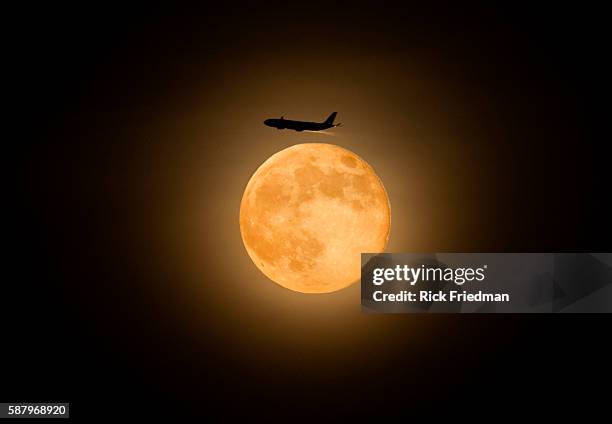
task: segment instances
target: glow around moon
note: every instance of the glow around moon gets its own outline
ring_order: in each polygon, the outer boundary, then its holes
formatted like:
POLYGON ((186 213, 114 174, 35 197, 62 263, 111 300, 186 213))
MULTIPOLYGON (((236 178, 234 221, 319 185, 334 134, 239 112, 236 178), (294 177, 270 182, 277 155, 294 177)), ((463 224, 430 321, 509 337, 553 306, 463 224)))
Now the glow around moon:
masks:
POLYGON ((283 287, 306 293, 324 293, 339 290, 357 281, 360 276, 360 253, 365 252, 383 252, 387 244, 390 228, 390 206, 384 186, 372 168, 362 159, 350 151, 335 145, 313 143, 295 145, 273 155, 260 166, 249 181, 243 195, 240 210, 240 230, 246 250, 257 267, 268 277, 283 287))

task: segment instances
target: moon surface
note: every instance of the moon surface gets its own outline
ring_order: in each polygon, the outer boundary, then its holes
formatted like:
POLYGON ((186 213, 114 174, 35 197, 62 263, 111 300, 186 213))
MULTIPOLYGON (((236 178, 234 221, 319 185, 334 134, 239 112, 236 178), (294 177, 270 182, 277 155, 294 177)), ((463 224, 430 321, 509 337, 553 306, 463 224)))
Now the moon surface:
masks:
POLYGON ((360 254, 368 252, 376 253, 384 251, 389 237, 391 215, 388 197, 382 182, 368 163, 350 151, 332 144, 310 143, 295 145, 274 154, 257 169, 246 186, 240 206, 240 230, 245 247, 254 264, 269 278, 283 287, 303 293, 324 293, 336 291, 349 286, 360 278, 360 254))

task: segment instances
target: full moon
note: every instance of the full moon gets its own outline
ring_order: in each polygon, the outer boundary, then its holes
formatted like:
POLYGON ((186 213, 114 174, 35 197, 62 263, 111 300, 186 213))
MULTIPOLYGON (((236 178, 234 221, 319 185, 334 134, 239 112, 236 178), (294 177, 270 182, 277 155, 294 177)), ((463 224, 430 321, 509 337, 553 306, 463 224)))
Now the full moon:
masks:
POLYGON ((360 277, 361 253, 378 253, 384 251, 389 237, 391 215, 388 197, 382 182, 369 164, 349 150, 331 144, 309 143, 294 145, 273 155, 259 167, 248 182, 241 201, 239 222, 243 242, 252 261, 267 277, 285 288, 304 293, 326 293, 336 291, 355 283, 360 277))

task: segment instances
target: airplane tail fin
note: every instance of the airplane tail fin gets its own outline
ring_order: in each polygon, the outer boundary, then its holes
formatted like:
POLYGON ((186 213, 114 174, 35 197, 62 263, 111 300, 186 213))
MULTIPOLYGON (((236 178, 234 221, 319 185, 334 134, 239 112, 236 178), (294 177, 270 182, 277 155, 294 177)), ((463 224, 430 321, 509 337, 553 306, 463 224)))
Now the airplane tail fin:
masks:
POLYGON ((337 114, 337 112, 333 112, 326 120, 324 123, 331 126, 333 123, 337 114))

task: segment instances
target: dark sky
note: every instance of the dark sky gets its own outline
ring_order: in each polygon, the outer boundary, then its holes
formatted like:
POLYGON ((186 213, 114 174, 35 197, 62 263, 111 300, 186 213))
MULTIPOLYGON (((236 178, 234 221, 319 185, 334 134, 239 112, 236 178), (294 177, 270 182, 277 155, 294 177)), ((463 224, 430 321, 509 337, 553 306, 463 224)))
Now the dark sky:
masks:
POLYGON ((608 355, 599 342, 604 327, 598 317, 365 316, 359 312, 359 287, 315 297, 286 291, 264 278, 250 262, 239 237, 238 216, 239 199, 251 173, 270 155, 292 144, 311 141, 335 143, 354 151, 374 166, 389 193, 393 216, 389 251, 478 251, 501 252, 610 251, 609 170, 606 87, 610 77, 604 66, 609 34, 604 13, 596 8, 549 6, 383 5, 274 2, 264 4, 231 2, 180 9, 101 4, 50 6, 17 12, 11 18, 11 90, 19 94, 14 106, 25 118, 11 145, 11 181, 17 181, 9 267, 13 275, 3 296, 6 337, 3 362, 12 365, 2 377, 3 398, 16 401, 55 400, 72 402, 74 416, 91 417, 100 399, 119 402, 118 410, 136 416, 130 405, 156 408, 142 413, 208 416, 276 414, 358 414, 390 407, 415 412, 431 405, 470 402, 475 391, 487 405, 510 397, 509 386, 521 383, 525 398, 536 399, 559 385, 587 385, 608 355), (262 120, 284 114, 293 119, 320 120, 336 109, 343 125, 335 137, 281 132, 262 126, 262 120), (578 375, 568 369, 574 360, 583 368, 578 375))

